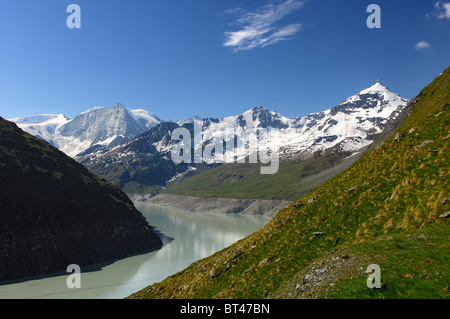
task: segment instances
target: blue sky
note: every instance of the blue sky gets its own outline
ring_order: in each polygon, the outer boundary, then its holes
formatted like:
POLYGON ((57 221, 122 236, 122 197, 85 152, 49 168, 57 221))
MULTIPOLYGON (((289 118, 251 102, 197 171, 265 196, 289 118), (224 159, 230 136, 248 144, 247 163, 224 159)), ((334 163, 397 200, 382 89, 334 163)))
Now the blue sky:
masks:
POLYGON ((263 106, 290 117, 301 116, 337 105, 348 97, 370 86, 378 79, 392 91, 406 98, 412 98, 450 64, 450 1, 418 0, 240 0, 20 0, 1 0, 0 5, 0 116, 7 118, 44 113, 65 114, 72 117, 93 106, 111 106, 119 102, 130 108, 144 108, 164 119, 186 119, 194 114, 204 117, 220 117, 239 114, 252 107, 263 106), (67 6, 73 2, 81 7, 81 29, 71 29, 66 26, 67 6), (381 11, 381 29, 369 29, 366 24, 368 4, 379 4, 381 11))

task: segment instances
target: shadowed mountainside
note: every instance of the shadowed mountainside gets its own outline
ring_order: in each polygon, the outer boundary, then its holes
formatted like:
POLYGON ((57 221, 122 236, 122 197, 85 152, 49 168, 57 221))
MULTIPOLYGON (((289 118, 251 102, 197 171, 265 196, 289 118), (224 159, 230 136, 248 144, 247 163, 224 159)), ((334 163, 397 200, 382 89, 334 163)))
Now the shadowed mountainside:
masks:
POLYGON ((15 279, 65 270, 69 264, 88 265, 106 261, 150 250, 162 245, 161 241, 143 216, 124 193, 120 189, 91 173, 83 166, 46 142, 22 131, 13 123, 0 118, 0 281, 15 279))

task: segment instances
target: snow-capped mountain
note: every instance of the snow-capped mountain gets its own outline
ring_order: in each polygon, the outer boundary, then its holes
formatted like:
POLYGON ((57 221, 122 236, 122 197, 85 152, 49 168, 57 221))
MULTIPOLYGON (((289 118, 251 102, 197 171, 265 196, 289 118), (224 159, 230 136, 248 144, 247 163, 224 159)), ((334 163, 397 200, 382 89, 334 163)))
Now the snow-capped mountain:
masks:
MULTIPOLYGON (((377 80, 374 85, 347 99, 339 105, 325 111, 311 114, 303 117, 289 118, 283 116, 277 112, 268 110, 262 107, 253 108, 240 115, 217 119, 206 119, 202 120, 203 132, 203 140, 212 141, 227 129, 234 129, 240 135, 256 129, 266 129, 267 133, 263 144, 273 150, 279 149, 281 157, 297 157, 306 158, 316 151, 328 149, 340 143, 345 150, 354 152, 370 144, 378 134, 382 132, 386 125, 391 114, 396 111, 401 111, 408 101, 391 92, 377 80)), ((234 150, 235 154, 238 158, 246 158, 252 145, 244 145, 234 150)))
MULTIPOLYGON (((265 129, 264 146, 279 151, 280 158, 306 159, 318 151, 322 151, 336 146, 342 151, 355 153, 371 143, 386 127, 392 114, 398 115, 409 101, 391 92, 378 81, 374 85, 347 99, 339 105, 328 110, 296 118, 287 118, 277 112, 260 107, 253 108, 239 115, 222 118, 208 118, 200 120, 202 130, 202 150, 219 138, 223 137, 224 132, 232 130, 242 141, 246 141, 245 134, 260 129, 265 129)), ((120 145, 108 150, 77 157, 77 159, 95 172, 110 179, 122 186, 130 181, 150 185, 157 184, 163 186, 166 182, 191 170, 200 167, 194 163, 175 165, 171 159, 171 149, 178 141, 171 140, 171 134, 175 128, 182 127, 188 129, 194 138, 194 123, 200 119, 196 119, 160 124, 120 145)), ((244 158, 257 149, 247 142, 233 149, 235 161, 244 158)), ((215 163, 207 160, 202 165, 215 163)), ((190 145, 196 145, 193 138, 190 145)), ((225 153, 225 145, 221 144, 225 153)))
POLYGON ((113 108, 101 107, 95 107, 85 111, 72 119, 62 115, 39 115, 16 118, 10 120, 16 123, 19 127, 28 132, 47 141, 64 152, 68 155, 73 157, 80 153, 85 153, 100 149, 105 149, 122 143, 137 135, 142 133, 161 122, 159 118, 149 112, 142 109, 128 109, 118 103, 113 108))
POLYGON ((298 125, 295 126, 297 137, 291 138, 290 133, 285 131, 284 137, 281 143, 285 152, 290 153, 297 153, 303 157, 307 157, 315 151, 327 149, 339 143, 348 150, 355 152, 368 145, 383 131, 387 124, 391 115, 395 112, 401 112, 409 100, 401 97, 397 94, 391 92, 377 80, 374 85, 347 99, 339 105, 325 111, 316 113, 297 119, 298 125))
POLYGON ((60 148, 67 153, 70 149, 70 155, 75 155, 85 150, 94 146, 101 147, 106 147, 118 145, 139 134, 144 132, 145 128, 139 123, 135 119, 121 104, 117 104, 112 108, 95 108, 84 112, 76 117, 71 121, 64 125, 59 131, 60 139, 65 142, 60 144, 60 148))

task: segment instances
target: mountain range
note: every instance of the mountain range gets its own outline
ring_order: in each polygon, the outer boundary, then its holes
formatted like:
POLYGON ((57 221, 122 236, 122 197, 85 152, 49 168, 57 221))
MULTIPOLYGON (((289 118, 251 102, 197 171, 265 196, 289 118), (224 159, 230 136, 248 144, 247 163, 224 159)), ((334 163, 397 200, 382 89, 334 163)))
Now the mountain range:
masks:
MULTIPOLYGON (((380 93, 387 95, 391 94, 377 81, 374 86, 348 99, 338 106, 322 113, 321 123, 316 123, 303 134, 296 137, 311 141, 309 149, 306 142, 286 146, 289 142, 281 144, 281 160, 276 174, 265 175, 260 173, 259 164, 227 163, 197 174, 191 171, 177 184, 172 183, 151 201, 172 201, 173 195, 178 196, 176 205, 182 205, 191 201, 190 197, 226 198, 283 200, 294 201, 349 167, 356 160, 372 147, 374 139, 385 138, 400 125, 408 113, 408 104, 403 105, 404 99, 399 100, 397 96, 392 96, 388 99, 399 104, 389 108, 377 107, 373 108, 370 104, 374 102, 368 94, 380 93), (387 115, 392 109, 396 109, 386 118, 382 116, 371 116, 365 119, 360 113, 371 112, 377 114, 385 112, 387 115), (336 135, 321 135, 324 131, 328 133, 335 131, 336 135), (366 132, 364 132, 362 125, 366 125, 366 132), (340 118, 340 123, 333 118, 340 118)), ((383 97, 383 101, 389 98, 383 97)))
MULTIPOLYGON (((143 110, 131 110, 118 103, 112 108, 98 107, 85 111, 73 119, 63 115, 48 115, 30 116, 12 119, 19 127, 32 134, 46 140, 83 164, 91 170, 122 188, 132 191, 160 189, 173 182, 221 164, 211 162, 174 164, 171 158, 171 149, 178 142, 171 139, 171 133, 177 128, 186 128, 191 132, 193 146, 194 120, 201 122, 203 136, 202 145, 203 150, 217 138, 222 136, 225 130, 232 129, 244 140, 243 135, 255 129, 266 129, 268 133, 265 140, 266 146, 278 150, 280 159, 292 159, 303 160, 337 146, 343 152, 355 153, 367 146, 384 130, 387 124, 404 109, 408 100, 388 90, 379 80, 374 85, 348 98, 338 105, 321 112, 314 113, 301 117, 289 118, 263 107, 255 107, 239 115, 220 118, 189 119, 180 121, 163 121, 155 115, 143 110)), ((234 150, 235 159, 245 159, 249 154, 249 144, 234 150)))

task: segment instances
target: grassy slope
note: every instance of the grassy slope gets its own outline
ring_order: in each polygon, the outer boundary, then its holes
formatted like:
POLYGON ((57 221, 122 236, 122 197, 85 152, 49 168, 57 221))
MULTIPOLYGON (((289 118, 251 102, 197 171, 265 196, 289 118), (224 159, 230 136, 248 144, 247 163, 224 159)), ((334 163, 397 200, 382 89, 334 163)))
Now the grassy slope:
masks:
POLYGON ((184 270, 164 280, 133 294, 131 298, 288 298, 293 297, 354 298, 449 298, 449 219, 438 217, 449 210, 449 161, 448 157, 450 133, 449 121, 450 89, 449 83, 450 69, 447 69, 418 95, 410 115, 393 135, 387 139, 383 145, 371 151, 338 176, 311 192, 296 203, 282 210, 263 228, 242 240, 209 257, 194 263, 184 270), (371 290, 366 287, 366 275, 364 271, 370 263, 381 266, 383 289, 371 290), (401 131, 405 135, 399 140, 394 137, 401 131), (313 232, 324 232, 314 237, 313 232))

